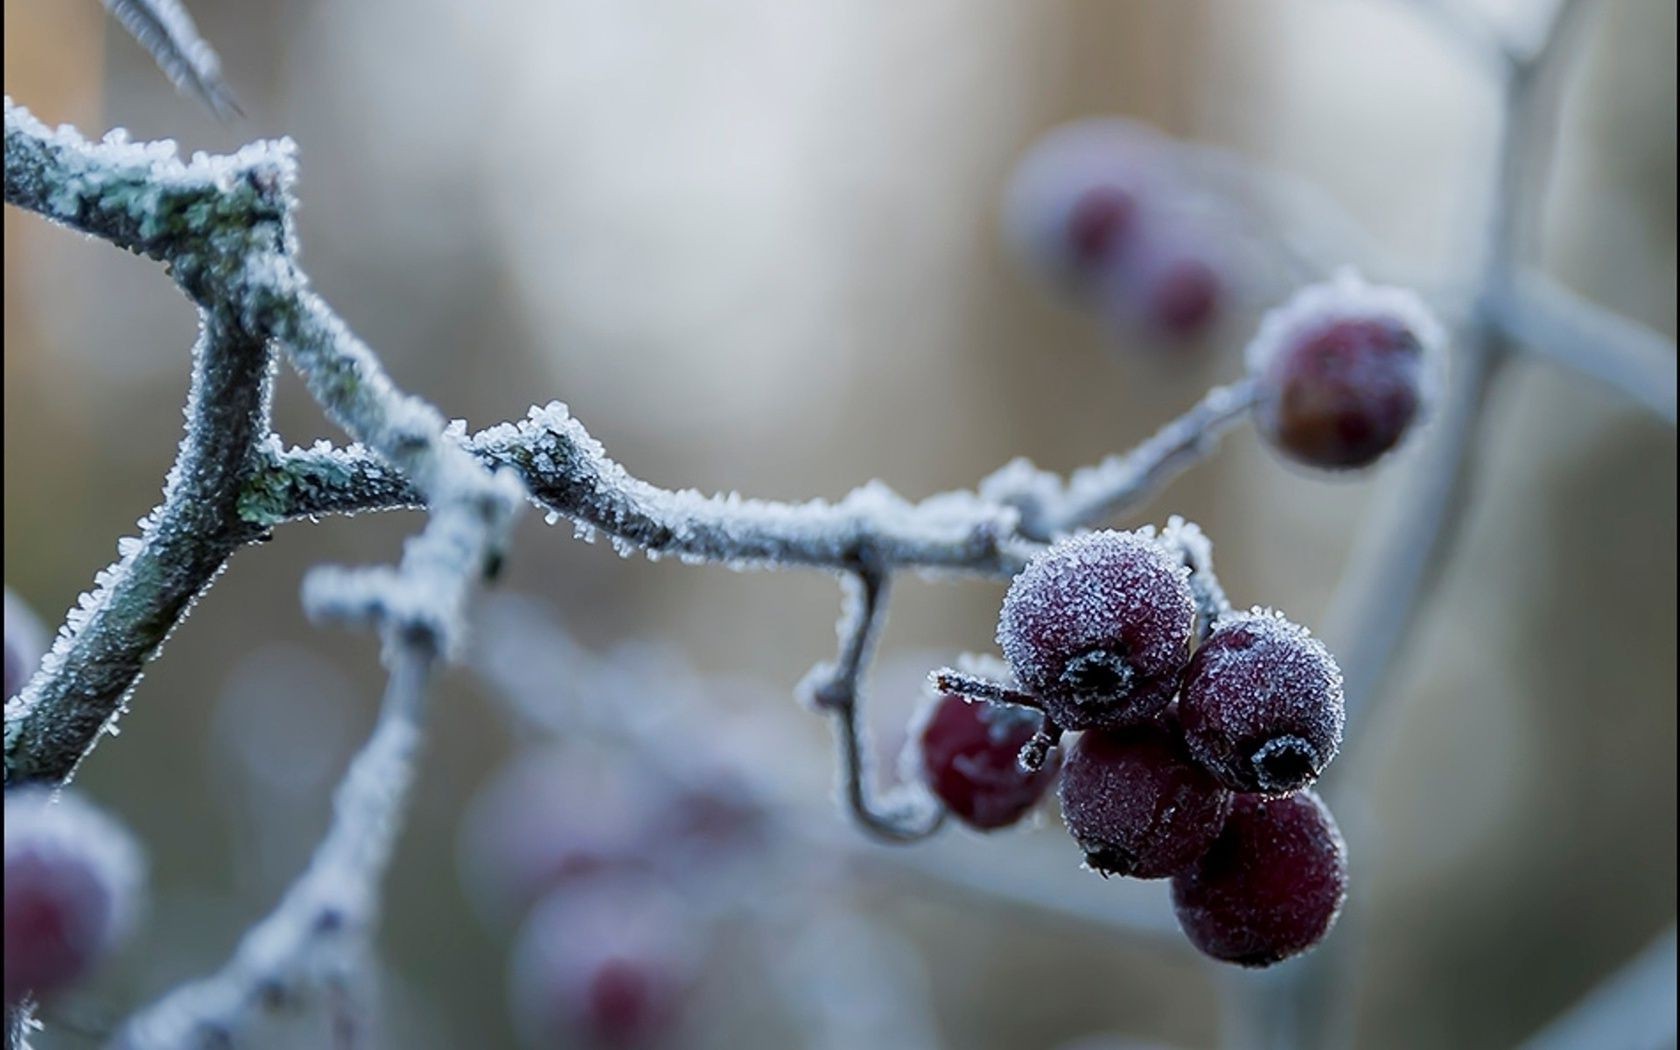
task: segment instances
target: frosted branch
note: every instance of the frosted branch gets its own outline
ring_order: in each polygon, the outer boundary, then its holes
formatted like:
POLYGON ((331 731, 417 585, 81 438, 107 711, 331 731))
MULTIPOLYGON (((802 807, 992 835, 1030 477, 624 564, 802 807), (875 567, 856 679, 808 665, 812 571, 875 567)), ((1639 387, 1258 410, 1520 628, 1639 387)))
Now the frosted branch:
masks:
POLYGON ((1078 527, 1107 519, 1143 502, 1164 484, 1208 456, 1219 438, 1246 414, 1256 399, 1253 382, 1246 380, 1211 390, 1193 407, 1131 451, 1109 457, 1092 466, 1075 471, 1065 482, 1021 459, 1007 465, 980 483, 981 496, 1019 509, 1022 535, 1045 542, 1078 527))
POLYGON ((420 726, 431 659, 413 648, 398 650, 378 721, 372 736, 353 760, 335 794, 332 824, 307 867, 268 916, 247 931, 228 963, 217 974, 180 987, 129 1020, 114 1042, 125 1050, 176 1050, 232 1046, 264 1014, 296 1006, 311 989, 327 988, 354 1001, 362 951, 379 915, 380 882, 390 862, 422 741, 420 726))
POLYGON ((865 558, 863 565, 845 579, 845 603, 837 627, 840 648, 835 662, 816 665, 798 690, 815 708, 832 714, 837 741, 842 794, 849 811, 862 829, 887 841, 912 842, 935 834, 944 823, 945 812, 927 793, 904 788, 888 800, 875 799, 871 784, 874 768, 864 712, 865 681, 886 616, 890 592, 890 575, 871 559, 865 558))
POLYGON ((236 512, 244 485, 259 464, 258 446, 268 432, 272 360, 265 335, 230 292, 245 280, 243 259, 287 245, 291 236, 283 196, 291 175, 290 149, 284 143, 256 145, 227 158, 176 160, 172 144, 130 145, 117 136, 92 146, 67 129, 52 132, 7 99, 5 107, 5 200, 170 265, 171 274, 200 309, 201 335, 195 347, 185 435, 164 487, 163 502, 139 522, 139 536, 118 541, 118 560, 96 576, 94 589, 79 600, 30 684, 5 707, 7 784, 28 780, 63 781, 119 713, 148 662, 236 549, 266 534, 236 512))
POLYGON ((1676 421, 1676 342, 1630 319, 1597 306, 1549 278, 1536 273, 1524 273, 1488 300, 1489 319, 1519 348, 1595 380, 1635 402, 1673 427, 1676 421))

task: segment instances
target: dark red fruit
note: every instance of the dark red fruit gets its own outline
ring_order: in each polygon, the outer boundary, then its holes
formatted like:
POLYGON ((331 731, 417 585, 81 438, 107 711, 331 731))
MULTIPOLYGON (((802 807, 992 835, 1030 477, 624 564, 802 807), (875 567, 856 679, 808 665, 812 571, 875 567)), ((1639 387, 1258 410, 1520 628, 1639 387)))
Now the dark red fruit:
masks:
POLYGON ((1066 754, 1059 791, 1063 817, 1071 834, 1085 851, 1087 866, 1099 873, 1149 879, 1172 876, 1200 858, 1219 835, 1231 803, 1231 794, 1192 761, 1169 724, 1152 723, 1112 730, 1093 730, 1082 733, 1066 754))
POLYGON ((138 879, 139 859, 127 832, 71 795, 52 803, 44 793, 8 792, 5 807, 4 880, 4 999, 8 1007, 28 996, 47 998, 84 978, 110 953, 125 930, 138 879))
POLYGON ((1266 967, 1316 946, 1333 926, 1345 899, 1348 879, 1345 845, 1330 813, 1313 791, 1305 791, 1279 800, 1249 795, 1237 795, 1222 834, 1201 860, 1173 878, 1172 895, 1177 918, 1187 937, 1200 951, 1216 959, 1251 967, 1266 967))
POLYGON ((1326 469, 1352 469, 1367 466, 1397 446, 1417 419, 1423 399, 1424 349, 1417 333, 1396 317, 1331 317, 1298 330, 1277 348, 1257 377, 1260 385, 1255 419, 1260 430, 1282 453, 1299 462, 1326 469))
POLYGON ((1021 750, 1042 724, 1042 716, 1020 708, 944 695, 931 702, 916 740, 924 782, 955 817, 976 830, 991 830, 1014 824, 1030 811, 1056 778, 1056 760, 1054 753, 1037 772, 1026 772, 1017 760, 1021 750))
POLYGON ((1159 147, 1137 128, 1118 120, 1083 120, 1049 131, 1022 156, 1006 193, 1003 208, 1004 231, 1016 251, 1039 278, 1079 299, 1095 289, 1099 278, 1129 254, 1136 238, 1142 202, 1152 194, 1148 186, 1161 166, 1159 147))
POLYGON ((541 901, 523 928, 514 949, 510 982, 510 1003, 517 1028, 530 1047, 577 1046, 625 1048, 647 1046, 668 1035, 680 1020, 684 1001, 695 978, 694 931, 679 904, 653 883, 620 880, 614 883, 594 882, 565 887, 541 901))
POLYGON ((1144 534, 1101 530, 1061 541, 1034 559, 1013 582, 1004 600, 996 638, 1022 689, 1038 697, 1055 725, 1070 730, 1106 727, 1148 720, 1170 702, 1188 658, 1195 610, 1184 565, 1144 534))
POLYGON ((1187 255, 1173 258, 1149 275, 1145 290, 1146 317, 1155 329, 1171 338, 1190 339, 1205 330, 1218 314, 1223 290, 1223 282, 1217 269, 1205 259, 1187 255))
POLYGON ((1197 651, 1187 670, 1178 710, 1190 754, 1224 784, 1234 791, 1280 795, 1299 790, 1315 781, 1339 750, 1344 722, 1342 678, 1332 655, 1303 628, 1275 614, 1258 611, 1221 618, 1210 638, 1197 651))
POLYGON ((639 870, 653 863, 648 831, 654 822, 654 800, 608 757, 576 751, 545 750, 531 753, 511 763, 483 788, 470 805, 461 825, 460 858, 463 880, 472 898, 489 918, 509 922, 555 886, 607 871, 639 870))

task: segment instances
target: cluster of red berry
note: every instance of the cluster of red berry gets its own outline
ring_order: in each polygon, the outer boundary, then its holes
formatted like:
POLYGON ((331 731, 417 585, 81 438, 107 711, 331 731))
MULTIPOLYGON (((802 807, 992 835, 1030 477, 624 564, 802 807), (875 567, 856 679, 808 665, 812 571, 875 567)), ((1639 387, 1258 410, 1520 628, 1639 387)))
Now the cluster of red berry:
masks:
POLYGON ((957 818, 980 830, 1007 826, 1024 816, 1057 778, 1058 762, 1032 760, 1034 736, 1080 732, 1059 765, 1062 818, 1092 870, 1108 875, 1171 879, 1180 923, 1195 946, 1215 958, 1250 966, 1267 966, 1313 947, 1332 926, 1346 894, 1346 850, 1329 812, 1309 788, 1335 756, 1342 738, 1343 704, 1340 673, 1328 651, 1304 629, 1271 612, 1227 613, 1208 620, 1192 596, 1190 568, 1151 532, 1101 531, 1066 539, 1041 554, 1013 581, 1003 604, 997 638, 1016 682, 1018 705, 978 702, 950 693, 938 698, 916 741, 927 784, 957 818))

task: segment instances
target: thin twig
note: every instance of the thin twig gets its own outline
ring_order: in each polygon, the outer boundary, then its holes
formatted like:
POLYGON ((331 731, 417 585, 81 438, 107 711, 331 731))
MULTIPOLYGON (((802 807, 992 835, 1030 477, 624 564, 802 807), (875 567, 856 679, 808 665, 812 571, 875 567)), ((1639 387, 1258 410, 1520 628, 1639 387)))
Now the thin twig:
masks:
POLYGON ((229 1047, 263 1014, 296 1006, 310 987, 323 986, 351 993, 357 958, 378 918, 381 882, 392 855, 422 739, 420 725, 432 659, 420 647, 400 649, 393 664, 378 723, 371 737, 353 760, 335 795, 333 822, 305 871, 289 888, 273 912, 249 929, 225 966, 212 976, 182 986, 128 1020, 114 1042, 124 1050, 179 1050, 229 1047))
POLYGON ((1604 309, 1539 273, 1526 273, 1488 300, 1489 318, 1516 347, 1593 379, 1631 400, 1671 426, 1676 424, 1677 367, 1675 341, 1622 315, 1604 309))

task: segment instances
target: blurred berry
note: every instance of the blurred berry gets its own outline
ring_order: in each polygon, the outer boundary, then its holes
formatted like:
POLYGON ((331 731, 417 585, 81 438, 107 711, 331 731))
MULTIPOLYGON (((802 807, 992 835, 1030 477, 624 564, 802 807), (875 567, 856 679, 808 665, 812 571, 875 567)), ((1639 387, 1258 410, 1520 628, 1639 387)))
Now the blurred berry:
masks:
POLYGON ((1003 225, 1006 238, 1034 276, 1069 295, 1084 296, 1095 290, 1098 277, 1118 262, 1129 250, 1160 146, 1138 128, 1116 120, 1090 119, 1073 122, 1048 131, 1021 157, 1006 191, 1003 206, 1003 225))
POLYGON ((462 818, 459 851, 463 880, 470 895, 488 917, 501 922, 512 921, 554 886, 601 872, 642 869, 651 863, 654 805, 647 791, 608 755, 577 750, 543 749, 515 758, 479 791, 462 818))
POLYGON ((8 1007, 28 996, 47 998, 84 978, 111 953, 128 928, 138 895, 141 869, 138 849, 125 829, 72 794, 64 794, 55 802, 44 789, 13 789, 6 792, 4 831, 4 996, 8 1007))
POLYGON ((19 694, 37 669, 45 648, 45 632, 38 619, 8 586, 4 591, 4 697, 9 700, 19 694))
POLYGON ((1195 612, 1185 566, 1146 534, 1101 530, 1061 541, 1033 559, 1011 584, 1001 609, 997 639, 1021 688, 1039 698, 1055 725, 1070 730, 1112 726, 1146 720, 1168 704, 1189 658, 1189 644, 1195 612))
POLYGON ((1267 318, 1249 351, 1249 368, 1257 383, 1256 424, 1262 435, 1286 457, 1306 465, 1331 471, 1366 467, 1399 445, 1419 420, 1431 393, 1441 343, 1438 326, 1409 292, 1372 287, 1346 275, 1333 282, 1305 290, 1267 318))
POLYGON ((1278 800, 1249 795, 1237 795, 1222 834, 1201 860, 1172 879, 1174 909, 1184 933, 1199 950, 1214 958, 1251 967, 1265 967, 1306 951, 1319 943, 1336 921, 1347 892, 1346 847, 1329 811, 1312 791, 1308 790, 1278 800))
POLYGON ((1342 738, 1344 707, 1340 669, 1327 649, 1303 628, 1274 613, 1258 611, 1225 617, 1191 659, 1178 709, 1190 753, 1232 791, 1285 795, 1313 783, 1337 753, 1342 738))
POLYGON ((988 831, 1014 824, 1031 810, 1055 779, 1055 755, 1035 773, 1024 770, 1017 759, 1023 747, 1042 724, 1042 715, 1021 708, 984 702, 971 702, 953 694, 932 699, 921 715, 922 723, 916 737, 922 777, 927 786, 955 817, 972 828, 988 831))
POLYGON ((684 1001, 696 978, 695 938, 697 933, 681 905, 657 885, 642 879, 590 880, 558 889, 538 904, 522 928, 514 948, 510 977, 510 1004, 517 1029, 528 1046, 627 1048, 657 1045, 679 1026, 684 1001))
POLYGON ((1085 853, 1087 866, 1101 874, 1150 879, 1172 876, 1200 858, 1218 837, 1231 804, 1231 794, 1193 762, 1170 725, 1163 721, 1111 730, 1093 730, 1083 733, 1068 750, 1059 790, 1063 819, 1085 853))

